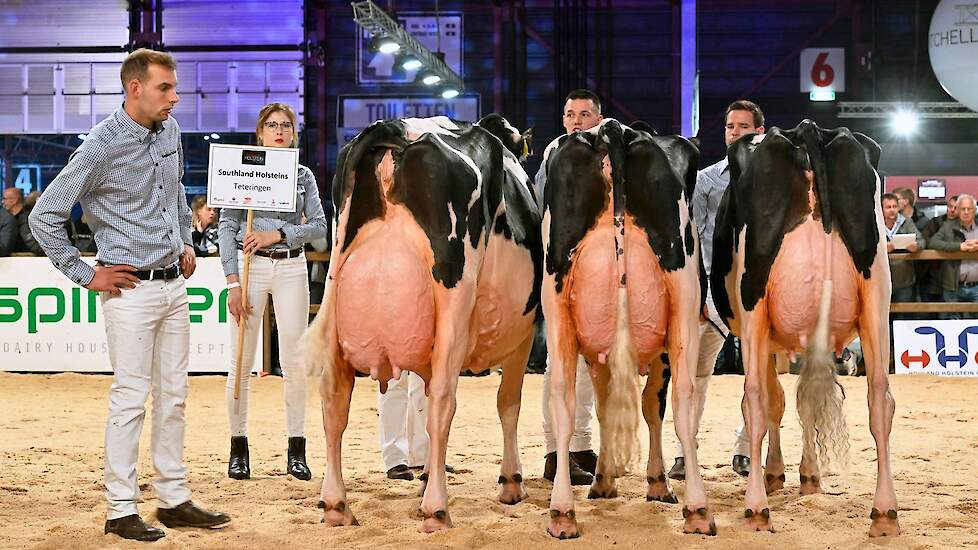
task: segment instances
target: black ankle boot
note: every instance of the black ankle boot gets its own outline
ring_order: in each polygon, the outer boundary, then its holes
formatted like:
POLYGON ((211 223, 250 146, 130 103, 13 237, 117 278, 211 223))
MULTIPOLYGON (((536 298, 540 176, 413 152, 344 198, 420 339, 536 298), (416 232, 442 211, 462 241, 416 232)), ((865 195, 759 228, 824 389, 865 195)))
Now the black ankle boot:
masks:
POLYGON ((231 439, 231 446, 228 470, 228 477, 234 479, 250 479, 249 453, 247 436, 233 436, 231 439))
POLYGON ((289 437, 288 444, 287 473, 301 480, 311 480, 311 473, 306 463, 305 452, 305 443, 306 441, 304 437, 289 437))

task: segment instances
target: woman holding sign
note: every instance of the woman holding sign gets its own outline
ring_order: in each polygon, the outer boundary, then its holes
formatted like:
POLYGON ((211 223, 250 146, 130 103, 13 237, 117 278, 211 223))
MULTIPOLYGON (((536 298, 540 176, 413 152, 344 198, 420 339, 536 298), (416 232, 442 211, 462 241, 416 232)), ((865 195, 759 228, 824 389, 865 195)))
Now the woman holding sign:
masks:
MULTIPOLYGON (((326 237, 327 225, 315 178, 309 168, 299 165, 295 212, 253 211, 253 230, 248 232, 245 210, 225 208, 221 211, 219 226, 220 252, 228 286, 228 308, 237 323, 231 327, 232 358, 227 385, 227 403, 231 434, 231 446, 228 475, 237 480, 251 477, 247 437, 247 419, 250 369, 253 364, 263 313, 270 295, 274 297, 273 302, 279 337, 280 361, 283 373, 288 437, 287 472, 300 480, 311 480, 311 473, 306 463, 304 429, 306 397, 306 380, 298 349, 298 340, 308 323, 309 293, 303 244, 326 237), (234 390, 237 367, 237 325, 245 321, 239 400, 234 398, 234 390), (243 304, 239 274, 244 273, 244 255, 253 255, 250 259, 247 306, 243 304)), ((271 103, 261 109, 256 126, 257 145, 269 147, 297 147, 296 116, 292 108, 282 103, 271 103)), ((266 184, 273 186, 285 183, 270 180, 266 184)))

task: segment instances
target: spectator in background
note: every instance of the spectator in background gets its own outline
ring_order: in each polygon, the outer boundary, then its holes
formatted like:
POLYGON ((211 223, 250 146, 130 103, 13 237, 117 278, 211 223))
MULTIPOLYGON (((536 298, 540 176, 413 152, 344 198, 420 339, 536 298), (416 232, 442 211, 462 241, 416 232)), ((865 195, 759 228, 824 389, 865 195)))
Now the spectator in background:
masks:
POLYGON ((900 213, 906 218, 910 219, 921 232, 931 220, 928 217, 915 208, 916 196, 913 190, 907 187, 898 187, 891 192, 898 197, 898 204, 900 213))
MULTIPOLYGON (((978 228, 975 224, 976 203, 974 196, 963 194, 958 197, 957 206, 957 219, 948 219, 930 240, 929 247, 936 250, 949 251, 978 252, 978 228)), ((945 260, 940 262, 941 266, 939 279, 945 302, 978 302, 978 260, 945 260)), ((961 318, 961 314, 952 314, 952 318, 961 318)))
POLYGON ((4 208, 0 208, 0 257, 8 256, 13 252, 17 234, 17 226, 16 221, 12 215, 4 208))
MULTIPOLYGON (((918 295, 921 302, 943 302, 943 293, 939 281, 941 262, 937 261, 917 261, 915 268, 918 280, 918 295)), ((947 213, 933 217, 921 231, 925 240, 929 241, 946 221, 957 219, 957 194, 947 199, 947 213)))
POLYGON ((82 253, 96 253, 97 249, 94 238, 94 234, 88 224, 86 216, 83 212, 79 220, 69 219, 65 222, 65 227, 71 244, 77 248, 82 253))
POLYGON ((34 238, 28 223, 28 218, 30 211, 26 206, 22 188, 11 187, 4 190, 3 195, 3 206, 11 215, 15 220, 16 234, 13 248, 13 252, 28 252, 37 255, 44 255, 43 249, 38 244, 34 238))
POLYGON ((195 250, 198 257, 204 257, 214 255, 219 252, 219 245, 218 226, 214 209, 208 206, 206 196, 198 195, 191 200, 191 208, 193 216, 192 237, 195 250))
MULTIPOLYGON (((910 219, 905 217, 899 208, 899 197, 892 193, 885 193, 881 201, 884 221, 888 253, 895 250, 892 240, 896 234, 913 234, 917 239, 906 246, 907 252, 915 252, 924 247, 925 241, 919 230, 910 219)), ((896 302, 907 302, 916 301, 914 292, 915 274, 913 262, 902 260, 889 260, 892 285, 891 301, 896 302)))

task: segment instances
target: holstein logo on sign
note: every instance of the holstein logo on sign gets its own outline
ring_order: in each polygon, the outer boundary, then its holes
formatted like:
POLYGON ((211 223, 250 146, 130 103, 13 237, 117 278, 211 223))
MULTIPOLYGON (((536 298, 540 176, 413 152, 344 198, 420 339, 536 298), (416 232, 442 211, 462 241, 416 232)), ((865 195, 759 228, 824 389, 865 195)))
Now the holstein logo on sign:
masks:
POLYGON ((895 370, 897 374, 912 374, 923 373, 944 376, 978 376, 978 355, 970 347, 969 336, 978 336, 978 325, 973 321, 894 321, 894 344, 895 370))
POLYGON ((251 165, 263 166, 266 164, 265 159, 266 151, 244 150, 242 152, 242 164, 251 165))

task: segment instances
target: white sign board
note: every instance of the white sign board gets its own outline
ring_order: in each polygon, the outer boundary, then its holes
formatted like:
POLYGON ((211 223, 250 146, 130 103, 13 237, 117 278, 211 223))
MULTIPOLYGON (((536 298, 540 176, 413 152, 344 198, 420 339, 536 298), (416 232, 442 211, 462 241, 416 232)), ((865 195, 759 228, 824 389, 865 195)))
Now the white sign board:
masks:
MULTIPOLYGON (((444 63, 459 75, 463 74, 462 35, 462 16, 456 13, 438 16, 423 14, 410 15, 398 14, 398 20, 409 34, 433 53, 440 51, 444 54, 444 63)), ((369 45, 373 36, 362 28, 358 34, 357 53, 357 75, 358 83, 410 84, 414 82, 418 69, 406 70, 396 64, 397 52, 390 54, 370 51, 369 45)))
POLYGON ((830 89, 835 92, 845 92, 845 48, 809 48, 803 50, 800 55, 800 91, 805 92, 821 89, 830 89))
POLYGON ((978 320, 914 320, 914 321, 893 321, 894 361, 896 374, 930 374, 940 376, 978 376, 978 324, 978 320))
MULTIPOLYGON (((112 372, 98 293, 74 285, 44 257, 0 258, 0 371, 57 372, 112 372)), ((231 336, 238 331, 227 310, 227 290, 220 257, 205 257, 197 260, 195 273, 187 281, 190 322, 190 372, 206 372, 227 373, 231 360, 231 336)), ((250 370, 258 372, 263 355, 262 341, 259 337, 255 363, 250 370)), ((95 259, 86 257, 85 261, 93 265, 95 259)))
POLYGON ((213 208, 257 209, 270 211, 295 212, 296 208, 297 175, 299 149, 250 146, 211 143, 209 156, 207 205, 213 208))
POLYGON ((480 96, 476 94, 468 94, 449 99, 429 95, 407 96, 362 95, 358 96, 340 96, 337 106, 337 141, 341 146, 351 140, 365 128, 377 120, 391 120, 400 118, 444 116, 458 121, 477 122, 480 118, 480 96))

